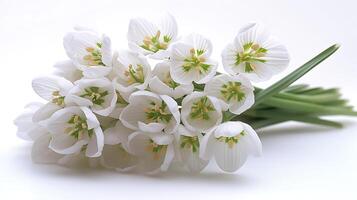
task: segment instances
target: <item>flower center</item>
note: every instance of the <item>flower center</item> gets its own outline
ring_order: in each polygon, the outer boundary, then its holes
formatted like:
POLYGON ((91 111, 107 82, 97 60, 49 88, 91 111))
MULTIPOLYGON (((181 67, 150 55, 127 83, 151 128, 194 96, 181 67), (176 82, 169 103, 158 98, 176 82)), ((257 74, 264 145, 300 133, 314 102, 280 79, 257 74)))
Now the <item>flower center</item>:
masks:
POLYGON ((157 103, 153 102, 150 103, 151 107, 147 108, 145 112, 146 113, 146 117, 149 122, 154 122, 161 123, 159 122, 167 123, 171 120, 172 116, 172 114, 167 111, 167 105, 163 100, 161 103, 157 103))
POLYGON ((60 95, 60 92, 58 91, 54 91, 52 94, 52 103, 53 103, 59 106, 64 106, 64 99, 65 97, 60 95))
POLYGON ((85 93, 81 95, 80 96, 88 99, 92 101, 94 105, 95 104, 98 105, 102 105, 105 101, 104 97, 108 95, 109 94, 107 90, 102 90, 98 87, 93 86, 84 89, 85 93))
POLYGON ((191 70, 196 70, 201 74, 206 72, 209 70, 210 66, 209 64, 204 63, 206 60, 203 54, 206 51, 202 49, 198 50, 195 50, 194 48, 190 49, 190 57, 184 59, 183 71, 188 72, 191 70))
POLYGON ((82 138, 84 134, 88 134, 88 135, 90 138, 93 134, 94 130, 92 129, 89 130, 87 124, 86 120, 82 118, 78 115, 74 115, 68 120, 67 124, 72 125, 66 129, 66 133, 73 137, 77 139, 81 139, 82 138))
POLYGON ((216 110, 215 109, 212 104, 208 99, 208 97, 203 97, 198 100, 199 101, 194 102, 191 108, 191 110, 190 117, 193 119, 198 119, 209 120, 210 118, 210 117, 209 113, 216 110))
POLYGON ((160 145, 156 143, 151 139, 150 140, 149 145, 147 147, 147 151, 151 152, 155 155, 152 156, 154 156, 154 160, 159 160, 165 153, 167 149, 167 146, 169 145, 160 145))
POLYGON ((163 82, 171 88, 175 89, 175 88, 179 86, 179 84, 174 81, 173 80, 170 75, 170 73, 167 73, 163 82))
POLYGON ((221 142, 226 142, 224 143, 228 144, 229 149, 230 148, 233 148, 235 144, 237 144, 241 138, 241 137, 245 136, 245 132, 243 131, 241 132, 237 135, 232 137, 228 137, 222 136, 217 138, 218 141, 221 142))
POLYGON ((98 42, 97 44, 96 42, 96 47, 88 47, 84 50, 86 50, 88 54, 83 57, 83 58, 87 63, 90 66, 99 66, 97 65, 105 66, 105 65, 102 61, 102 57, 101 50, 102 44, 98 42))
POLYGON ((255 70, 255 65, 252 63, 257 62, 261 62, 263 63, 267 61, 263 59, 260 57, 264 57, 266 54, 268 50, 264 48, 259 46, 259 44, 256 44, 252 42, 246 43, 248 44, 243 45, 243 51, 236 54, 236 60, 235 65, 237 66, 242 63, 245 63, 245 66, 244 71, 249 73, 255 70))
POLYGON ((193 153, 198 152, 199 148, 199 143, 198 136, 193 136, 193 137, 181 135, 181 141, 180 146, 181 148, 185 148, 192 149, 192 151, 193 153))
POLYGON ((170 41, 171 41, 171 37, 167 35, 165 35, 161 38, 160 39, 161 32, 159 31, 158 30, 155 36, 148 36, 144 37, 143 44, 139 47, 141 47, 146 50, 155 53, 160 50, 166 50, 170 41))
POLYGON ((221 94, 226 101, 234 100, 239 102, 240 101, 245 98, 245 94, 241 89, 241 84, 242 83, 238 82, 229 81, 229 82, 223 85, 221 90, 221 94))
POLYGON ((127 78, 127 82, 130 84, 136 83, 140 83, 140 84, 144 83, 144 70, 142 65, 138 64, 137 63, 136 68, 132 67, 134 66, 130 64, 128 67, 128 70, 124 73, 127 78))

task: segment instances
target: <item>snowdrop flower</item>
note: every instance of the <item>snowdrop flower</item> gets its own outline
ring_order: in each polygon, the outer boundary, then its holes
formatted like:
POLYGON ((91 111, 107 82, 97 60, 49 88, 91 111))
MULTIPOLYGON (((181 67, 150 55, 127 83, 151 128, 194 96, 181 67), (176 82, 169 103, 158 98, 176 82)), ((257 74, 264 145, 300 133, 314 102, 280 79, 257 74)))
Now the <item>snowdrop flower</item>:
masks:
POLYGON ((71 82, 61 77, 51 76, 47 77, 43 77, 37 78, 32 81, 32 87, 35 92, 41 97, 46 100, 51 102, 59 106, 64 106, 64 99, 65 97, 68 93, 70 89, 72 89, 73 85, 71 82))
POLYGON ((127 171, 133 168, 137 163, 137 158, 132 155, 128 153, 128 139, 129 135, 133 133, 134 131, 125 127, 119 120, 114 127, 109 128, 104 131, 104 142, 105 144, 102 152, 102 156, 100 158, 100 162, 104 167, 112 169, 116 169, 120 171, 127 171))
POLYGON ((110 38, 105 35, 101 36, 95 32, 87 29, 77 29, 77 31, 68 33, 64 38, 63 44, 65 49, 68 56, 78 68, 79 70, 83 71, 83 75, 89 78, 95 78, 102 77, 107 75, 111 72, 112 60, 111 43, 110 38))
POLYGON ((129 105, 123 109, 121 113, 119 118, 124 125, 129 128, 135 130, 140 130, 146 132, 155 133, 160 132, 163 130, 167 133, 173 133, 177 128, 180 121, 180 115, 176 101, 170 97, 166 95, 158 95, 154 93, 146 91, 139 91, 132 94, 129 99, 129 105))
POLYGON ((189 130, 182 125, 180 125, 177 132, 177 143, 180 155, 182 161, 188 169, 192 172, 199 172, 203 170, 208 163, 209 162, 208 160, 204 160, 199 157, 200 146, 200 142, 202 137, 202 134, 198 132, 193 132, 189 130))
POLYGON ((14 120, 14 123, 17 127, 17 136, 21 138, 22 139, 30 141, 34 141, 38 138, 47 133, 47 130, 43 127, 41 126, 37 123, 33 121, 33 115, 44 105, 41 103, 31 103, 25 107, 25 111, 14 120))
POLYGON ((182 102, 181 119, 186 128, 192 131, 200 132, 204 132, 208 131, 212 128, 221 123, 222 119, 222 109, 220 103, 218 99, 212 96, 208 96, 202 92, 193 92, 193 93, 185 97, 182 102))
POLYGON ((104 138, 102 130, 99 122, 96 117, 89 108, 83 107, 69 106, 57 111, 47 120, 46 125, 47 130, 51 133, 52 137, 48 147, 57 153, 62 154, 75 154, 85 150, 86 157, 99 157, 102 151, 104 143, 104 138))
POLYGON ((115 86, 118 91, 125 95, 131 94, 134 90, 143 90, 147 88, 149 81, 151 77, 151 68, 145 57, 134 52, 128 51, 122 51, 118 53, 120 54, 116 54, 113 62, 114 66, 114 71, 117 76, 112 80, 115 86))
POLYGON ((129 152, 137 156, 140 160, 137 169, 148 173, 155 173, 159 171, 166 171, 169 167, 175 157, 174 144, 173 145, 174 136, 170 134, 166 134, 162 132, 158 133, 147 133, 138 131, 130 135, 128 139, 128 144, 129 152))
POLYGON ((114 88, 111 81, 105 78, 101 78, 99 79, 82 79, 75 82, 75 86, 70 90, 69 95, 65 99, 66 104, 70 105, 73 104, 81 106, 90 106, 93 112, 100 115, 104 116, 108 116, 113 110, 116 105, 117 100, 117 96, 114 88))
POLYGON ((68 60, 55 63, 54 67, 55 69, 54 75, 62 77, 72 82, 74 82, 82 78, 83 76, 82 71, 81 71, 75 66, 71 60, 68 60))
POLYGON ((213 155, 216 161, 216 162, 221 169, 227 172, 233 172, 239 169, 246 161, 248 156, 251 155, 257 156, 261 155, 262 147, 261 141, 256 133, 249 125, 242 122, 236 121, 229 121, 231 122, 226 122, 220 125, 212 131, 204 136, 201 143, 200 150, 200 155, 202 159, 209 160, 213 155))
POLYGON ((170 71, 172 78, 175 82, 182 84, 189 84, 193 81, 197 83, 206 83, 215 75, 217 67, 217 62, 210 59, 211 54, 212 50, 212 46, 211 41, 200 35, 196 34, 192 34, 180 41, 172 45, 170 60, 171 64, 170 71))
POLYGON ((32 120, 35 122, 39 122, 47 119, 55 112, 65 106, 64 100, 66 95, 68 95, 69 91, 72 89, 73 85, 70 81, 61 77, 53 76, 46 77, 40 77, 33 80, 32 83, 33 90, 41 97, 49 102, 38 109, 34 114, 32 120))
POLYGON ((176 40, 177 34, 177 25, 174 17, 168 14, 162 20, 160 25, 158 26, 150 22, 145 19, 139 18, 133 19, 130 21, 128 34, 129 48, 137 52, 141 53, 145 55, 150 55, 151 58, 158 59, 163 59, 169 56, 168 49, 172 43, 176 40))
POLYGON ((216 76, 205 85, 204 92, 210 96, 214 96, 224 101, 231 112, 238 115, 250 108, 254 103, 254 88, 249 80, 242 75, 232 76, 222 74, 216 76))
POLYGON ((235 38, 233 43, 228 45, 227 46, 222 53, 222 60, 224 68, 229 74, 234 75, 239 73, 246 75, 250 79, 254 81, 263 81, 269 79, 273 75, 279 73, 287 67, 289 62, 289 56, 286 47, 280 44, 273 39, 261 25, 254 23, 250 23, 243 27, 235 38))
POLYGON ((187 94, 189 94, 193 92, 193 85, 192 83, 186 84, 180 84, 176 82, 171 78, 170 71, 170 63, 168 62, 164 62, 162 63, 158 63, 155 67, 153 71, 153 77, 150 82, 149 84, 150 90, 158 94, 171 96, 175 99, 179 98, 187 94))

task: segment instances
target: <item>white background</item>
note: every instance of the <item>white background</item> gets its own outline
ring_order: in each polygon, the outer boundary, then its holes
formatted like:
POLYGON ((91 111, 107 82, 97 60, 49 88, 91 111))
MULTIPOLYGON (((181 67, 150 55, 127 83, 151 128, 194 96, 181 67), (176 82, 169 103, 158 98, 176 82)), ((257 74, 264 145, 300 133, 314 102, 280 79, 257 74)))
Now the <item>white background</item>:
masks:
POLYGON ((213 163, 204 173, 197 175, 171 173, 154 177, 131 174, 122 174, 108 171, 72 170, 54 166, 37 165, 32 163, 30 157, 30 145, 15 137, 16 129, 12 122, 28 102, 38 100, 31 88, 31 78, 50 73, 54 62, 66 58, 62 45, 62 36, 75 25, 82 25, 94 28, 111 36, 114 45, 119 49, 126 49, 126 35, 129 18, 140 16, 157 19, 166 12, 172 13, 178 21, 180 36, 194 32, 200 33, 211 39, 214 45, 214 57, 219 61, 222 48, 233 39, 239 27, 250 21, 259 21, 270 27, 271 31, 288 47, 292 59, 289 69, 262 86, 267 86, 302 64, 316 54, 334 43, 339 43, 343 46, 338 52, 299 81, 309 83, 316 86, 341 87, 345 98, 350 99, 353 105, 357 105, 356 85, 357 69, 356 71, 357 19, 355 11, 357 5, 352 0, 290 1, 283 0, 275 1, 236 0, 202 1, 156 1, 152 0, 138 1, 134 0, 118 1, 88 0, 78 1, 0 0, 0 123, 0 199, 73 199, 77 198, 94 199, 266 199, 357 199, 357 128, 356 119, 346 117, 334 118, 345 123, 345 129, 334 129, 294 123, 289 123, 259 131, 263 145, 263 157, 250 159, 242 169, 234 174, 221 173, 213 163))

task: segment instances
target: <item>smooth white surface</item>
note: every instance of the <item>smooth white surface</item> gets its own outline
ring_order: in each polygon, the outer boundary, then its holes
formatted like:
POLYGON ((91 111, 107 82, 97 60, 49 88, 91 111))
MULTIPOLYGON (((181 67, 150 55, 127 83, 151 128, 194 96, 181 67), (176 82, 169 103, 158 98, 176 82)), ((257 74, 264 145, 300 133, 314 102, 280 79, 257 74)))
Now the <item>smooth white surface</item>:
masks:
POLYGON ((341 50, 298 82, 310 83, 316 86, 341 87, 344 95, 353 105, 357 105, 356 82, 357 73, 356 64, 357 27, 356 2, 347 0, 333 1, 324 0, 316 1, 240 1, 236 0, 202 1, 155 1, 151 0, 139 1, 134 0, 120 1, 87 0, 79 1, 0 0, 0 41, 1 91, 0 106, 1 110, 0 161, 0 199, 101 199, 290 199, 357 199, 357 120, 350 118, 335 118, 345 123, 345 129, 334 129, 293 123, 289 123, 260 131, 263 145, 263 157, 249 159, 246 165, 236 174, 225 174, 220 172, 213 163, 204 173, 198 175, 182 174, 168 174, 154 177, 131 174, 123 174, 107 171, 73 170, 55 166, 35 165, 30 160, 30 145, 17 138, 12 120, 22 112, 22 107, 31 101, 39 99, 31 89, 31 78, 50 73, 54 62, 66 58, 62 45, 62 36, 75 25, 90 26, 109 35, 117 49, 126 49, 126 35, 129 19, 137 16, 156 18, 167 11, 173 14, 178 22, 180 35, 198 32, 210 38, 214 45, 214 57, 220 60, 220 53, 224 46, 232 40, 239 27, 250 21, 260 21, 270 27, 272 32, 289 48, 292 59, 289 69, 277 76, 272 81, 259 85, 266 86, 288 73, 328 46, 337 42, 342 44, 341 50))

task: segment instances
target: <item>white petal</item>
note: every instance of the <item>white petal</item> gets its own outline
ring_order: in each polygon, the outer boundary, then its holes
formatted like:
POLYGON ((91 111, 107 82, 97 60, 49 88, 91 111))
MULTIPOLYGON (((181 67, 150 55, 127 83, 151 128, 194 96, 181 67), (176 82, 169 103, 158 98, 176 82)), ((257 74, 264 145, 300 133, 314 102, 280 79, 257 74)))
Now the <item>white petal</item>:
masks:
POLYGON ((49 148, 56 152, 56 153, 63 154, 72 154, 76 153, 80 151, 83 145, 87 144, 87 141, 83 140, 80 140, 78 141, 73 137, 66 134, 55 134, 57 135, 53 135, 49 145, 49 148))
POLYGON ((176 39, 177 35, 177 23, 175 19, 172 15, 168 14, 166 14, 162 19, 162 20, 160 24, 160 30, 162 35, 164 36, 166 35, 170 37, 171 39, 171 41, 176 39))
POLYGON ((97 118, 92 112, 89 108, 85 107, 80 107, 80 108, 84 114, 85 115, 88 128, 89 129, 91 129, 96 128, 100 126, 100 124, 97 118))
POLYGON ((175 156, 174 145, 168 145, 167 148, 164 160, 160 168, 163 171, 167 171, 173 160, 175 156))
POLYGON ((94 129, 94 133, 91 138, 88 144, 86 152, 86 156, 89 157, 99 157, 101 154, 103 149, 104 143, 104 136, 101 128, 99 127, 98 127, 94 129))
POLYGON ((67 60, 65 61, 60 61, 56 63, 55 62, 54 68, 56 68, 56 71, 53 73, 57 76, 63 77, 64 78, 72 82, 74 82, 78 80, 83 77, 82 71, 81 71, 75 66, 71 60, 67 60))
POLYGON ((91 66, 84 69, 83 70, 83 75, 88 78, 100 78, 108 75, 112 70, 112 68, 107 66, 91 66))
POLYGON ((230 121, 221 124, 215 129, 214 133, 216 138, 223 136, 224 137, 233 137, 240 134, 243 130, 244 132, 244 127, 242 123, 235 121, 230 121))
POLYGON ((107 66, 112 66, 112 59, 113 59, 111 47, 111 41, 109 37, 105 35, 103 35, 102 40, 102 45, 101 49, 102 55, 102 62, 107 66))
POLYGON ((245 131, 248 135, 247 139, 250 150, 251 153, 255 156, 260 156, 262 153, 262 144, 257 134, 253 128, 249 125, 245 123, 241 122, 243 124, 244 128, 245 131))
POLYGON ((51 76, 47 77, 43 77, 37 78, 32 81, 32 86, 34 90, 38 95, 46 100, 52 100, 53 94, 53 92, 57 91, 61 94, 59 95, 65 96, 68 92, 73 86, 73 84, 69 81, 61 77, 51 76))
POLYGON ((129 27, 128 35, 127 35, 129 42, 132 42, 138 45, 139 46, 143 44, 143 41, 146 36, 151 37, 155 36, 158 30, 158 29, 156 26, 145 19, 139 18, 134 19, 130 20, 129 27))
POLYGON ((189 44, 193 44, 194 49, 199 50, 203 50, 205 51, 204 54, 207 58, 208 57, 211 55, 212 51, 212 44, 210 40, 199 34, 192 34, 183 39, 185 42, 189 44))
POLYGON ((150 133, 154 133, 161 132, 166 126, 165 124, 159 123, 148 123, 148 124, 138 121, 138 126, 141 131, 150 133))
POLYGON ((216 162, 221 169, 227 172, 233 172, 237 170, 244 164, 247 159, 248 154, 247 153, 247 148, 244 142, 240 142, 240 141, 236 144, 230 146, 226 143, 223 141, 216 141, 214 147, 214 154, 216 162))
POLYGON ((212 157, 214 153, 215 141, 217 139, 215 139, 213 131, 210 131, 204 135, 200 141, 199 155, 201 159, 206 160, 210 160, 212 157))
POLYGON ((35 121, 36 123, 47 119, 55 112, 61 109, 62 109, 62 107, 55 104, 51 102, 48 103, 44 105, 35 112, 32 119, 34 123, 35 121))

